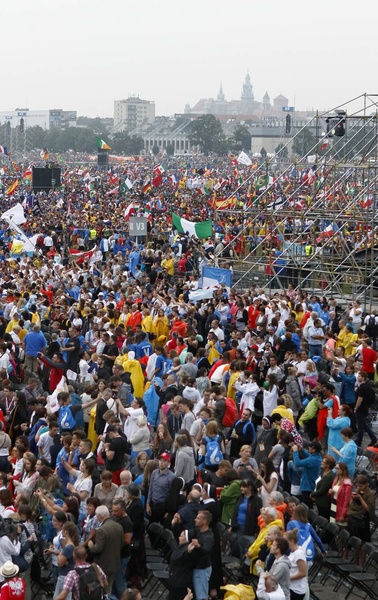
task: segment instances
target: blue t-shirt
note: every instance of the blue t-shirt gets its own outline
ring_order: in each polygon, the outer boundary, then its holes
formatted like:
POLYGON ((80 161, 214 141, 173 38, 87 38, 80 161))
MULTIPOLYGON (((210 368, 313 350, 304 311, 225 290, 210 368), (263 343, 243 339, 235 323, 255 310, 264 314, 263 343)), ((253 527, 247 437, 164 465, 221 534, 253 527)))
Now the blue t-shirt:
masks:
POLYGON ((164 375, 167 370, 167 360, 163 355, 159 355, 156 360, 155 367, 155 369, 159 369, 155 374, 155 376, 160 377, 164 375))
POLYGON ((47 346, 47 343, 45 337, 42 332, 36 332, 32 331, 27 333, 24 339, 25 349, 25 354, 32 356, 37 357, 37 355, 43 348, 47 346))
POLYGON ((248 505, 248 498, 244 498, 244 499, 239 506, 237 516, 237 524, 239 525, 240 529, 244 530, 246 522, 247 517, 248 505))

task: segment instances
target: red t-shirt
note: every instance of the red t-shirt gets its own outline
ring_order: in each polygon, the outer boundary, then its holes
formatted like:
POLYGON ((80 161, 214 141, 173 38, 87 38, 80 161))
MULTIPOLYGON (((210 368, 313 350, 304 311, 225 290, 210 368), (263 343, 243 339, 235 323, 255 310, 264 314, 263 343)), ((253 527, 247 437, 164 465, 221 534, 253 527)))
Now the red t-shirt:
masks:
POLYGON ((0 590, 0 600, 25 600, 25 593, 26 589, 25 582, 21 577, 13 577, 5 582, 2 586, 0 590))
POLYGON ((377 360, 378 356, 376 351, 373 348, 369 347, 366 347, 362 348, 362 365, 361 370, 366 372, 367 373, 374 373, 375 369, 375 364, 377 360))

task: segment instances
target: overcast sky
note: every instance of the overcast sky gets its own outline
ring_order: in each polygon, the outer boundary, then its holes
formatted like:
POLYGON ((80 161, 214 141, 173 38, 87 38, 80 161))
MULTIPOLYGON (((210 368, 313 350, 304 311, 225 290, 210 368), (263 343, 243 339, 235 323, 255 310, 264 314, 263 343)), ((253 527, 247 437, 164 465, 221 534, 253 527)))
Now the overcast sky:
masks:
POLYGON ((363 0, 359 3, 348 0, 301 0, 109 0, 1 0, 1 43, 2 49, 0 111, 24 107, 31 109, 61 108, 78 111, 79 115, 113 117, 113 101, 134 94, 144 99, 156 101, 156 115, 182 112, 187 101, 192 107, 200 98, 216 96, 221 81, 227 100, 239 99, 246 71, 250 72, 256 100, 261 100, 266 90, 272 99, 282 92, 297 109, 328 109, 364 92, 378 93, 376 61, 378 41, 377 30, 378 0, 363 0))

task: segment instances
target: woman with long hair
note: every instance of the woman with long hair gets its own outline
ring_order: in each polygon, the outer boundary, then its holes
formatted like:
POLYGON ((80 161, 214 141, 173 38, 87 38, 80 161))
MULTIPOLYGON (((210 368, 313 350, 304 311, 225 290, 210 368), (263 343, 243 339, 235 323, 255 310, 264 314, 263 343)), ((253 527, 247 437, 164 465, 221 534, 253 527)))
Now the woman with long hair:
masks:
POLYGON ((272 373, 267 376, 262 389, 263 393, 263 412, 264 416, 268 416, 272 414, 277 406, 277 402, 279 395, 279 390, 277 376, 272 373))
POLYGON ((145 467, 148 460, 148 456, 146 452, 142 451, 140 451, 137 455, 134 462, 134 466, 130 469, 134 480, 138 478, 139 476, 143 474, 144 470, 145 467))
POLYGON ((205 429, 205 434, 201 441, 199 453, 199 457, 203 457, 203 466, 201 467, 211 471, 217 470, 220 461, 224 459, 225 453, 225 448, 224 437, 220 434, 217 422, 213 420, 208 422, 205 429))
POLYGON ((8 434, 4 430, 4 425, 2 421, 0 421, 0 471, 8 473, 11 468, 9 461, 9 452, 12 446, 11 440, 8 434))
POLYGON ((338 450, 342 448, 344 444, 341 434, 341 430, 344 428, 350 427, 351 423, 351 419, 350 419, 352 412, 351 408, 345 404, 340 404, 338 412, 338 416, 335 418, 332 417, 333 408, 329 408, 326 424, 329 430, 328 441, 328 454, 332 454, 337 461, 339 459, 339 455, 335 453, 331 450, 331 446, 338 450))
POLYGON ((152 444, 153 456, 157 459, 161 453, 166 452, 170 452, 171 450, 173 441, 168 430, 166 423, 159 423, 156 432, 156 436, 153 445, 152 444))
POLYGON ((336 523, 342 526, 346 526, 347 522, 348 507, 351 499, 353 486, 351 479, 350 479, 347 465, 343 462, 338 462, 335 468, 336 474, 329 492, 331 501, 330 516, 330 522, 336 523))
POLYGON ((259 488, 259 492, 262 502, 264 508, 270 506, 270 495, 272 492, 277 490, 278 484, 278 475, 274 468, 273 462, 270 458, 266 457, 261 460, 260 465, 260 473, 254 470, 252 471, 257 480, 257 481, 261 483, 261 487, 259 488))
POLYGON ((321 476, 317 480, 315 490, 310 495, 311 499, 315 501, 319 515, 325 517, 328 521, 330 518, 330 500, 329 491, 332 486, 334 478, 334 470, 336 463, 336 461, 332 455, 325 455, 322 460, 321 464, 322 472, 321 476))
POLYGON ((306 552, 306 560, 311 560, 315 552, 314 545, 318 546, 322 554, 326 555, 326 550, 321 540, 308 520, 308 508, 304 503, 299 503, 294 509, 292 519, 287 524, 287 531, 298 529, 300 536, 307 540, 309 535, 312 540, 308 540, 306 552))
POLYGON ((148 493, 152 472, 158 468, 158 464, 156 460, 152 459, 147 461, 144 471, 142 481, 140 482, 142 495, 142 501, 145 503, 148 493))
POLYGON ((333 451, 333 455, 335 455, 343 461, 347 466, 350 478, 353 478, 355 473, 356 467, 356 462, 358 447, 353 439, 353 430, 349 426, 341 429, 340 432, 341 439, 343 444, 341 448, 337 449, 336 447, 330 446, 333 451))
POLYGON ((62 459, 63 467, 67 470, 69 474, 75 477, 75 483, 67 483, 67 489, 72 493, 76 492, 80 498, 80 508, 84 518, 86 511, 86 500, 91 495, 93 486, 92 473, 96 465, 95 461, 92 458, 81 460, 79 470, 74 469, 66 460, 62 459))
POLYGON ((307 562, 305 552, 298 544, 298 529, 294 528, 283 535, 288 540, 290 553, 288 558, 290 562, 290 600, 302 600, 304 599, 308 589, 307 562))
POLYGON ((67 522, 67 517, 66 513, 61 510, 54 512, 52 519, 52 524, 55 531, 53 535, 52 542, 45 550, 44 553, 51 556, 52 568, 52 572, 55 585, 58 578, 58 562, 57 558, 62 548, 61 539, 62 533, 62 529, 63 525, 67 522))
POLYGON ((26 400, 25 394, 21 391, 16 391, 16 403, 14 408, 9 416, 8 423, 10 424, 8 433, 14 445, 16 438, 22 433, 21 425, 29 422, 30 418, 27 405, 26 400))
POLYGON ((17 510, 14 505, 14 500, 11 491, 8 489, 0 490, 0 515, 3 519, 6 518, 11 518, 15 519, 17 516, 17 510))
POLYGON ((67 522, 63 524, 61 534, 61 549, 57 557, 58 571, 58 578, 54 596, 57 597, 62 590, 65 577, 69 571, 73 570, 75 565, 73 557, 74 548, 79 545, 79 537, 78 530, 75 524, 71 522, 67 522))
POLYGON ((27 494, 29 498, 32 494, 35 487, 36 481, 39 475, 38 471, 36 469, 36 465, 37 459, 33 453, 29 452, 25 452, 23 456, 23 466, 20 478, 19 480, 14 479, 13 484, 15 487, 15 495, 17 496, 20 494, 27 494))

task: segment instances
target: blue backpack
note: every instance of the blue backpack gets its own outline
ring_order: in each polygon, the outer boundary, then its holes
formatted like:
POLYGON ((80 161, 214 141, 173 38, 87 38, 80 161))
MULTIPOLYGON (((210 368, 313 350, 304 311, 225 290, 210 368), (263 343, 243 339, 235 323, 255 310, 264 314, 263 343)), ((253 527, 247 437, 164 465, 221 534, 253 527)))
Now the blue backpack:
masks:
POLYGON ((315 549, 313 539, 310 531, 310 527, 309 523, 304 524, 297 521, 294 521, 298 530, 298 545, 302 548, 305 553, 307 561, 313 561, 315 554, 315 549))
POLYGON ((219 436, 212 438, 207 436, 203 439, 205 439, 207 443, 206 445, 205 462, 206 465, 218 465, 223 458, 224 458, 220 447, 219 440, 219 436))
POLYGON ((76 422, 74 418, 70 409, 71 404, 68 405, 60 406, 58 418, 58 422, 60 429, 65 430, 72 430, 76 426, 76 422))

